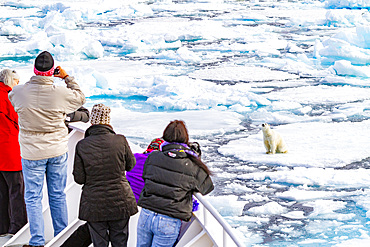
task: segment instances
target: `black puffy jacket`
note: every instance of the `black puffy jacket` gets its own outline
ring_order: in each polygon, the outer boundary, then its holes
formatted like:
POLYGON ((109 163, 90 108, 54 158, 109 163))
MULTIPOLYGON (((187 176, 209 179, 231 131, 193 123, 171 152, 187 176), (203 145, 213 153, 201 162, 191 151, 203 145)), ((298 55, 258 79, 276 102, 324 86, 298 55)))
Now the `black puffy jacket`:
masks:
POLYGON ((138 203, 139 206, 161 214, 187 221, 191 218, 192 212, 192 197, 193 193, 199 192, 204 195, 210 193, 214 188, 213 183, 210 177, 204 170, 194 163, 188 158, 188 154, 184 152, 187 148, 181 145, 171 144, 162 146, 162 151, 153 151, 148 157, 144 166, 143 177, 145 184, 140 196, 138 203))
POLYGON ((93 125, 85 131, 85 138, 78 142, 76 148, 73 173, 74 179, 78 184, 83 184, 79 212, 79 219, 92 222, 116 220, 128 218, 138 212, 136 201, 134 195, 125 175, 125 171, 131 170, 135 165, 136 161, 126 139, 123 135, 117 135, 109 125, 93 125))

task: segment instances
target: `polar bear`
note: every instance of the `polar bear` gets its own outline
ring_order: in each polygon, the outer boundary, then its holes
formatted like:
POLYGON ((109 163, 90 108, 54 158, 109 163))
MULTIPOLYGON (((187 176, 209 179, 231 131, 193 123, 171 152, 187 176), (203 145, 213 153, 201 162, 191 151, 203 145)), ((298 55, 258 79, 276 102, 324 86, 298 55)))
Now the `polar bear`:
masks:
POLYGON ((270 124, 265 123, 263 124, 262 125, 262 129, 264 145, 266 149, 266 154, 285 153, 289 152, 288 151, 287 147, 283 139, 280 134, 270 128, 270 124))

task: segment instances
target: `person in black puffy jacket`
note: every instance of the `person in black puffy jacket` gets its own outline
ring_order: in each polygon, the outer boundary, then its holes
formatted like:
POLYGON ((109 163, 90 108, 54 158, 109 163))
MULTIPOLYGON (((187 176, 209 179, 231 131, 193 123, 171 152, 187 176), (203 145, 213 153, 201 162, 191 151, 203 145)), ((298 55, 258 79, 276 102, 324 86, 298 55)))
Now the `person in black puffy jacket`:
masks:
POLYGON ((134 195, 125 175, 125 171, 131 170, 135 165, 136 161, 125 136, 116 134, 110 124, 110 108, 102 104, 97 104, 92 108, 90 121, 93 125, 85 131, 85 138, 78 142, 76 147, 73 172, 74 180, 79 184, 83 184, 80 202, 79 215, 79 219, 87 221, 92 241, 94 246, 99 247, 108 246, 110 241, 112 247, 118 247, 127 246, 128 234, 128 225, 130 217, 138 212, 136 201, 134 195))
POLYGON ((176 120, 170 122, 163 132, 163 138, 165 141, 161 146, 161 151, 153 151, 148 157, 144 165, 143 177, 145 184, 139 198, 138 205, 142 207, 137 226, 137 247, 155 246, 168 247, 173 246, 178 236, 181 225, 181 221, 189 221, 192 215, 192 194, 199 192, 204 195, 210 193, 214 188, 213 183, 210 177, 211 172, 198 156, 189 146, 189 137, 187 129, 184 122, 180 120, 176 120))

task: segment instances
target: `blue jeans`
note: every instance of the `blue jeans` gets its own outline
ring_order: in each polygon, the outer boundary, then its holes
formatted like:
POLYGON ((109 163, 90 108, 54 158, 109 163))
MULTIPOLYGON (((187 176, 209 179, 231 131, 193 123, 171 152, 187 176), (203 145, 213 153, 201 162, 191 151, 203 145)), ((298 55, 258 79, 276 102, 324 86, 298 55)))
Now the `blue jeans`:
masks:
POLYGON ((68 225, 68 216, 67 211, 66 196, 64 192, 66 186, 67 174, 67 161, 68 155, 66 153, 57 157, 40 160, 30 160, 22 159, 23 172, 25 188, 25 199, 27 214, 29 220, 31 237, 29 244, 37 246, 45 244, 44 231, 44 224, 42 210, 42 195, 45 174, 46 174, 46 178, 49 202, 54 232, 54 237, 68 225))
POLYGON ((149 246, 158 247, 172 247, 176 240, 178 236, 180 230, 181 224, 181 220, 176 218, 153 212, 153 211, 143 208, 142 209, 138 220, 137 229, 137 247, 151 247, 149 246))

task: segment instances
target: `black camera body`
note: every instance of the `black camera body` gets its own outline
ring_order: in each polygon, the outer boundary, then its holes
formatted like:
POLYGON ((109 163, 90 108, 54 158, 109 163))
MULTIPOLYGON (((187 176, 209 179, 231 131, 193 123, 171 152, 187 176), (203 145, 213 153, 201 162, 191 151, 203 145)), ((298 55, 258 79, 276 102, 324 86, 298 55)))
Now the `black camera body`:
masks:
POLYGON ((53 75, 54 74, 55 75, 59 74, 60 71, 59 68, 55 68, 53 75))

